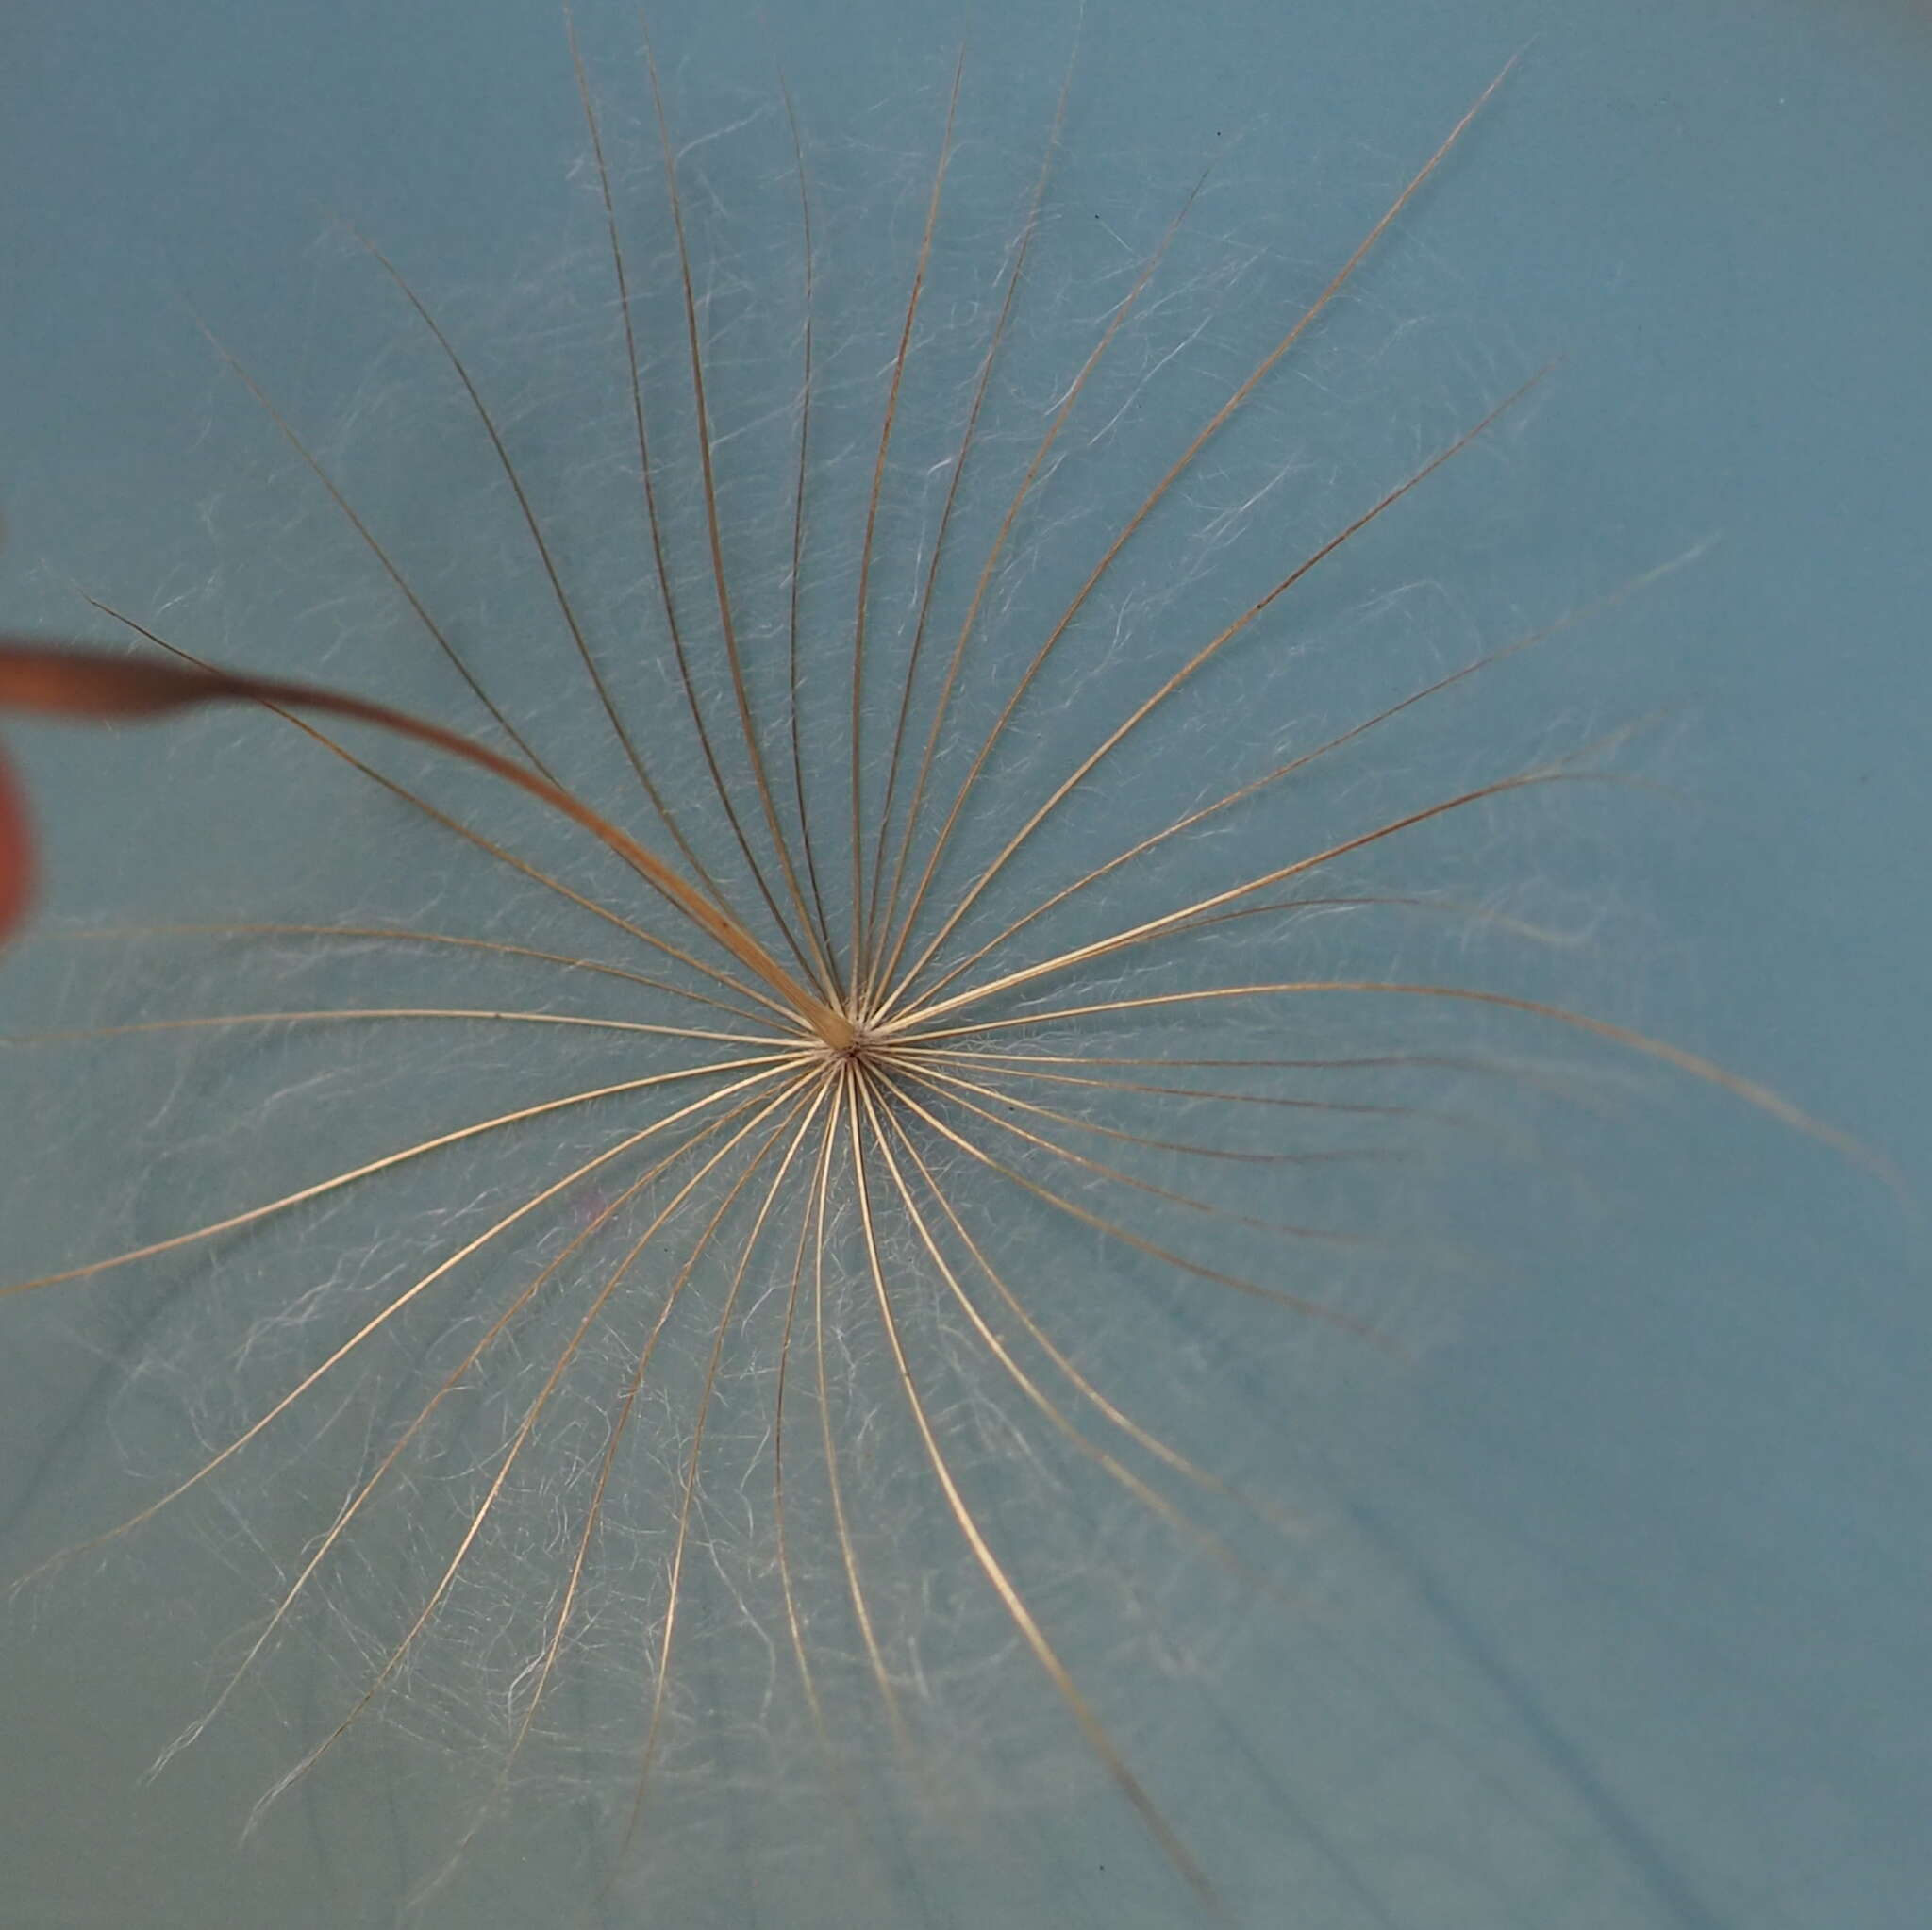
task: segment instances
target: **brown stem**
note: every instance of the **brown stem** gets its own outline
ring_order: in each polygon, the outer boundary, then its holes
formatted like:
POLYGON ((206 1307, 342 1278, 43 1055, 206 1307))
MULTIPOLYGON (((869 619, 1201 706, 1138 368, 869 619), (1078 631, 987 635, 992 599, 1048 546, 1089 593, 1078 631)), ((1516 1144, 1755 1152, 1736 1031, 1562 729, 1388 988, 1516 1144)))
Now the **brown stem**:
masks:
MULTIPOLYGON (((129 657, 15 637, 0 637, 0 711, 83 722, 149 719, 208 703, 247 702, 353 719, 425 743, 486 770, 578 824, 622 858, 725 950, 772 987, 812 1029, 837 1048, 850 1044, 850 1024, 784 970, 753 936, 652 852, 559 786, 485 744, 391 707, 319 686, 129 657)), ((21 912, 31 875, 31 853, 17 792, 0 771, 0 938, 21 912)))

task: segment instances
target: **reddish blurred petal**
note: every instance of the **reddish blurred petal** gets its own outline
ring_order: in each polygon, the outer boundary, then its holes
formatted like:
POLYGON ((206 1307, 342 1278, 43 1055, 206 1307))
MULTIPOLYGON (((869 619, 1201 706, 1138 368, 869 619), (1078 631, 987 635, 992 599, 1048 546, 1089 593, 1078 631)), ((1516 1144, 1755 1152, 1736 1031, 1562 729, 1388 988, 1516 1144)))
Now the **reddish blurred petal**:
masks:
POLYGON ((35 871, 31 830, 22 790, 4 756, 0 754, 0 941, 4 941, 24 915, 32 895, 35 871))

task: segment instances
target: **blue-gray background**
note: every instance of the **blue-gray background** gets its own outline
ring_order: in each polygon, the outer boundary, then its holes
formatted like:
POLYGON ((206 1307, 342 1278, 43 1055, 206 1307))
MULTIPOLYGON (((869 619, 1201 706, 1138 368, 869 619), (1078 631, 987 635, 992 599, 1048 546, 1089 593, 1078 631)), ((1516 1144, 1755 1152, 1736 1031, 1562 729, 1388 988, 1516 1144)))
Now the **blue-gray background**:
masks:
MULTIPOLYGON (((1217 232, 1291 234, 1306 199, 1318 256, 1359 220, 1512 52, 1524 65, 1412 231, 1470 389, 1495 392, 1553 354, 1563 358, 1525 447, 1498 476, 1521 607, 1557 609, 1715 537, 1644 614, 1571 650, 1543 691, 1605 727, 1667 707, 1681 810, 1606 872, 1645 924, 1617 954, 1644 978, 1641 1016, 1886 1148, 1924 1186, 1927 663, 1925 320, 1932 295, 1932 22, 1915 6, 1522 5, 1088 7, 1069 144, 1161 190, 1222 156, 1210 208, 1217 232)), ((1373 1706, 1331 1729, 1356 1800, 1337 1848, 1356 1914, 1284 1893, 1270 1922, 1909 1927, 1932 1908, 1932 1464, 1925 1418, 1932 1318, 1907 1214, 1813 1147, 1765 1150, 1699 1214, 1698 1164, 1725 1165, 1721 1118, 1696 1127, 1631 1152, 1588 1253, 1520 1238, 1538 1291, 1499 1295, 1424 1370, 1405 1425, 1357 1466, 1354 1558, 1392 1578, 1387 1705, 1435 1709, 1362 1768, 1373 1706), (1564 1791, 1561 1822, 1524 1823, 1535 1787, 1564 1791)), ((68 620, 59 574, 156 599, 206 574, 184 542, 208 478, 184 454, 232 406, 184 303, 336 393, 312 288, 344 267, 308 244, 339 210, 404 256, 483 280, 541 259, 582 142, 558 15, 549 6, 196 5, 16 5, 0 29, 0 258, 6 261, 2 612, 42 625, 68 620)), ((172 1640, 163 1587, 154 1602, 73 1594, 16 1610, 0 1666, 0 1811, 33 1872, 25 1925, 388 1921, 337 1859, 234 1849, 236 1816, 275 1749, 231 1772, 191 1754, 152 1789, 134 1781, 172 1728, 198 1629, 172 1640)), ((932 92, 963 29, 998 72, 1058 75, 1074 22, 1033 8, 780 4, 658 24, 667 75, 721 101, 765 91, 774 46, 809 124, 835 125, 909 86, 932 92)), ((41 740, 26 755, 45 811, 72 800, 53 849, 58 909, 91 910, 121 884, 100 845, 121 810, 111 761, 41 740)), ((1032 149, 1039 89, 1019 108, 981 93, 967 109, 971 135, 1032 149)), ((623 57, 624 9, 583 8, 594 47, 623 57)), ((924 1897, 935 1922, 978 1922, 970 1899, 924 1897)), ((0 1391, 34 1370, 5 1352, 0 1391)))

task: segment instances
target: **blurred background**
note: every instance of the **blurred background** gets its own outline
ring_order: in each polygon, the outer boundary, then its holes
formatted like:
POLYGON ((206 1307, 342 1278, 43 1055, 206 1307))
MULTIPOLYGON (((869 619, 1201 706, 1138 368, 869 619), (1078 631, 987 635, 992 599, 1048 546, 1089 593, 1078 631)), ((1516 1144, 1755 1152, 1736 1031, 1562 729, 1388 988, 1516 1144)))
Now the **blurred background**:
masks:
MULTIPOLYGON (((795 376, 759 358, 793 328, 796 214, 774 69, 793 92, 845 291, 824 294, 826 340, 868 343, 903 287, 956 52, 968 47, 952 205, 981 266, 1011 239, 1070 57, 1074 81, 1037 275, 1045 320, 1016 341, 1013 391, 1044 408, 1066 359, 1205 167, 1173 285, 1116 400, 1154 442, 1251 367, 1282 288, 1317 289, 1465 108, 1513 56, 1517 71, 1213 479, 1265 527, 1270 465, 1290 458, 1323 527, 1554 360, 1535 396, 1377 553, 1329 615, 1448 666, 1696 551, 1695 560, 1561 639, 1459 719, 1444 769, 1487 774, 1486 732, 1518 758, 1641 728, 1641 788, 1538 820, 1461 858, 1480 886, 1491 857, 1577 939, 1544 985, 1770 1086, 1891 1158, 1924 1199, 1928 773, 1925 315, 1932 310, 1932 21, 1906 4, 1488 5, 821 5, 777 0, 652 20, 698 225, 722 263, 722 385, 782 411, 795 376)), ((1533 1171, 1437 1179, 1402 1208, 1482 1259, 1418 1311, 1411 1364, 1325 1397, 1221 1363, 1232 1469, 1291 1426, 1300 1479, 1320 1490, 1322 1605, 1302 1627, 1261 1598, 1166 1687, 1135 1748, 1247 1924, 1908 1930, 1932 1897, 1932 1443, 1924 1241, 1910 1206, 1855 1160, 1645 1074, 1533 1171)), ((107 641, 75 584, 215 657, 374 684, 339 530, 195 325, 203 318, 402 528, 466 500, 462 420, 388 288, 330 220, 352 220, 431 294, 583 509, 577 553, 596 545, 595 474, 573 483, 567 425, 601 393, 572 358, 601 311, 592 184, 561 13, 541 4, 20 5, 0 27, 2 622, 107 641)), ((20 1593, 0 1647, 0 1783, 10 1919, 26 1927, 398 1922, 449 1837, 428 1717, 239 1843, 250 1805, 327 1722, 294 1690, 246 1701, 150 1784, 142 1773, 224 1679, 264 1606, 244 1545, 155 1524, 139 1546, 20 1593)), ((795 1889, 741 1874, 799 1824, 758 1799, 641 1892, 550 1838, 578 1827, 566 1775, 532 1791, 540 1815, 422 1907, 431 1922, 1183 1923, 1195 1908, 1090 1765, 1071 1755, 1065 1802, 953 1843, 927 1818, 865 1876, 808 1863, 795 1889)), ((46 831, 49 924, 167 915, 340 916, 387 902, 310 790, 159 741, 8 729, 46 831)), ((12 1577, 152 1496, 158 1439, 190 1466, 196 1401, 160 1300, 118 1304, 111 1275, 73 1303, 0 1302, 0 1571, 12 1577), (129 1385, 190 1416, 154 1436, 129 1385)), ((113 1128, 208 1101, 173 1073, 0 1052, 0 1277, 111 1251, 130 1174, 113 1128)), ((623 164, 648 167, 647 101, 629 8, 585 0, 577 28, 623 164)), ((75 968, 30 943, 0 968, 0 1031, 60 1023, 75 968)), ((233 1151, 213 1129, 155 1188, 186 1189, 233 1151)), ((460 550, 422 567, 457 602, 485 595, 460 550)), ((534 669, 513 695, 540 712, 552 691, 534 669)))

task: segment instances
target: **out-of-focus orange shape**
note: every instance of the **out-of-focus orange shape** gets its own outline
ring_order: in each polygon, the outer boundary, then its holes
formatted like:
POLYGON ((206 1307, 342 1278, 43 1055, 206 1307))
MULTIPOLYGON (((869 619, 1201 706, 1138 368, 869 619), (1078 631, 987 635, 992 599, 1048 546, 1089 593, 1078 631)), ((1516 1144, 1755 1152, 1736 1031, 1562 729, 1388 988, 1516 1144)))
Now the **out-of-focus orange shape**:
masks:
POLYGON ((4 757, 0 756, 0 943, 4 941, 23 918, 33 893, 35 868, 31 830, 21 785, 4 757))
MULTIPOLYGON (((206 695, 218 682, 196 671, 45 644, 38 640, 0 637, 0 713, 37 715, 76 721, 145 717, 177 707, 206 695)), ((25 791, 17 774, 0 751, 0 944, 22 923, 34 894, 38 869, 33 834, 25 791)))

